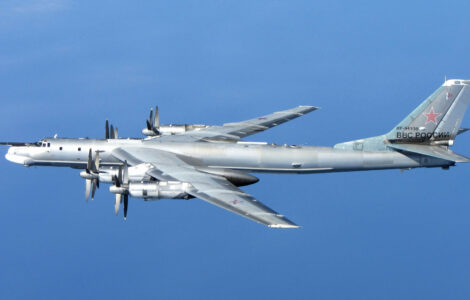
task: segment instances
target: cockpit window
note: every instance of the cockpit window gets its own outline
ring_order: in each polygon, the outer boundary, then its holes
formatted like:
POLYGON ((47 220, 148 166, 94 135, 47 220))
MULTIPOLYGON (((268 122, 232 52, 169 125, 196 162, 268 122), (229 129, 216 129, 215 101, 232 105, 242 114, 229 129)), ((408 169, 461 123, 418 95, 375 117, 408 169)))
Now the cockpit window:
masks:
POLYGON ((44 147, 47 145, 44 143, 45 139, 42 139, 36 143, 33 144, 39 147, 44 147))

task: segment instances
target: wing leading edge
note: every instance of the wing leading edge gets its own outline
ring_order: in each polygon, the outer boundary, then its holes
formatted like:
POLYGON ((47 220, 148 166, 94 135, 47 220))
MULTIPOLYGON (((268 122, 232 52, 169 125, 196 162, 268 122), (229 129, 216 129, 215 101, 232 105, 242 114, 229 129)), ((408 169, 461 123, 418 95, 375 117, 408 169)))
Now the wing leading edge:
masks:
POLYGON ((189 131, 179 135, 156 137, 147 141, 151 141, 154 139, 160 139, 176 141, 196 141, 200 140, 205 141, 213 141, 218 142, 222 141, 229 142, 235 142, 243 138, 263 131, 299 117, 318 109, 318 107, 310 106, 299 106, 294 108, 277 112, 271 114, 248 120, 234 123, 227 123, 222 126, 213 126, 199 130, 189 131))
POLYGON ((247 218, 274 228, 298 228, 299 226, 289 220, 263 204, 248 194, 239 189, 223 177, 205 173, 198 171, 196 166, 189 163, 190 158, 178 155, 170 152, 148 148, 138 148, 127 147, 114 149, 112 155, 122 161, 126 161, 132 165, 143 163, 150 163, 152 167, 148 170, 147 174, 161 181, 178 181, 190 183, 192 187, 188 193, 193 196, 247 218))

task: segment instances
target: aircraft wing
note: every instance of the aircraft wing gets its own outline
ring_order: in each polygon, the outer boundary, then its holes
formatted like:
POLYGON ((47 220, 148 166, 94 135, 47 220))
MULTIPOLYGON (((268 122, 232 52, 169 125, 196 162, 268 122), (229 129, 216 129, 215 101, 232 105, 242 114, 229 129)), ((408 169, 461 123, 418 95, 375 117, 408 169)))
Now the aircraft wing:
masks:
POLYGON ((147 174, 161 181, 177 181, 190 183, 192 187, 188 193, 193 196, 247 218, 274 228, 298 228, 298 226, 284 217, 263 204, 248 194, 239 189, 223 177, 205 173, 198 171, 196 165, 191 164, 191 158, 160 150, 146 148, 124 147, 113 150, 112 155, 122 161, 126 161, 132 165, 143 163, 147 163, 151 165, 147 174))
POLYGON ((195 141, 199 140, 210 141, 237 141, 240 139, 268 129, 299 117, 318 109, 317 107, 309 106, 299 106, 294 108, 278 112, 252 119, 240 122, 232 123, 227 123, 222 126, 214 126, 199 130, 190 131, 174 136, 169 136, 157 137, 153 139, 160 139, 180 141, 195 141))

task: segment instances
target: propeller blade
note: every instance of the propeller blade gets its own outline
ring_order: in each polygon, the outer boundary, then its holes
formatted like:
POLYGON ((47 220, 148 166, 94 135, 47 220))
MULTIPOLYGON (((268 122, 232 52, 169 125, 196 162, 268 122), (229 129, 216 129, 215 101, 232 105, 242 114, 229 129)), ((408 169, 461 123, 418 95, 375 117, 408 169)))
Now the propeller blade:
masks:
POLYGON ((105 139, 109 139, 109 123, 108 119, 106 119, 105 128, 105 139))
POLYGON ((118 174, 116 184, 117 187, 120 187, 122 182, 122 166, 119 166, 118 174))
POLYGON ((158 130, 159 126, 159 113, 158 106, 156 106, 155 109, 155 117, 153 121, 153 127, 158 130))
POLYGON ((128 187, 129 182, 128 167, 127 160, 125 160, 123 169, 122 180, 123 185, 127 186, 128 187))
POLYGON ((118 215, 119 210, 122 196, 121 194, 116 194, 115 197, 115 215, 118 215))
POLYGON ((118 182, 119 181, 117 176, 115 175, 113 175, 112 180, 113 183, 118 187, 119 187, 118 182))
POLYGON ((150 108, 150 114, 147 124, 149 130, 153 129, 152 128, 152 127, 151 123, 152 125, 154 121, 153 114, 153 108, 150 108))
POLYGON ((88 203, 89 195, 90 195, 91 181, 90 179, 86 179, 85 194, 85 198, 88 203))
POLYGON ((96 151, 96 153, 94 163, 94 169, 93 171, 98 174, 99 173, 100 161, 99 155, 99 151, 96 151))
MULTIPOLYGON (((99 152, 100 151, 96 151, 95 159, 94 164, 94 168, 93 172, 99 176, 100 161, 99 152)), ((93 179, 92 198, 93 201, 95 193, 96 188, 99 188, 99 177, 94 179, 93 179)))
POLYGON ((125 221, 127 217, 128 201, 128 194, 125 194, 124 197, 124 211, 123 209, 124 215, 124 219, 125 221))
POLYGON ((92 168, 92 152, 91 147, 89 151, 87 166, 87 169, 86 170, 88 174, 92 168))
POLYGON ((109 137, 110 139, 114 139, 114 128, 112 124, 111 125, 109 131, 109 137))
POLYGON ((97 181, 98 181, 97 179, 93 179, 92 184, 91 200, 94 200, 94 197, 97 185, 97 181))

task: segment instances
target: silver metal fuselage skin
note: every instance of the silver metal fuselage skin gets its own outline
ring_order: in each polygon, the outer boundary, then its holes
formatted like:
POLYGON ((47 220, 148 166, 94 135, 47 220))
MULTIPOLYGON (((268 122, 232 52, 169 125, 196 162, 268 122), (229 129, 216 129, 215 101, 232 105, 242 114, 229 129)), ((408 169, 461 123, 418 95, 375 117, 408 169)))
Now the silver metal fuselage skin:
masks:
POLYGON ((112 150, 119 147, 153 148, 179 154, 192 158, 194 164, 211 168, 239 170, 250 172, 281 173, 317 173, 388 169, 402 169, 422 167, 448 167, 455 163, 445 160, 419 155, 403 154, 394 150, 373 152, 358 150, 347 150, 328 147, 306 146, 294 146, 244 142, 240 143, 172 142, 161 142, 157 140, 123 139, 98 140, 90 139, 68 139, 50 138, 42 141, 45 146, 33 146, 11 147, 5 157, 10 161, 28 166, 64 166, 85 170, 88 159, 89 150, 100 152, 101 166, 117 166, 123 163, 111 155, 112 150))

